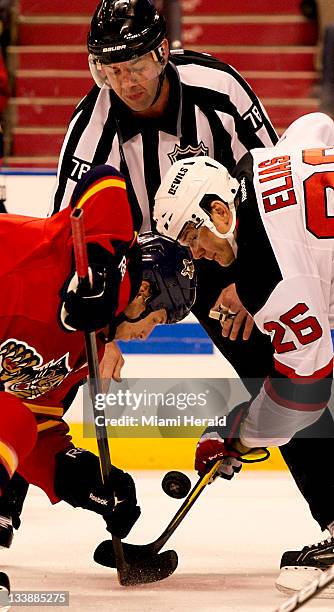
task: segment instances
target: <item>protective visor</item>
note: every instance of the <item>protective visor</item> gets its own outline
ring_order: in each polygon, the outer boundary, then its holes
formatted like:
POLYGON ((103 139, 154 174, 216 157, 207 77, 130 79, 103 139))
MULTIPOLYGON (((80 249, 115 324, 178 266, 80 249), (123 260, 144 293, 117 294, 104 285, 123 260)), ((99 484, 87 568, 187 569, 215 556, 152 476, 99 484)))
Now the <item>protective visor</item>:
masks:
POLYGON ((101 75, 102 65, 106 75, 110 86, 117 91, 126 83, 138 85, 142 85, 158 77, 162 72, 166 64, 160 60, 156 51, 150 51, 144 55, 128 61, 108 64, 102 63, 98 60, 90 56, 89 61, 94 63, 97 70, 101 75))

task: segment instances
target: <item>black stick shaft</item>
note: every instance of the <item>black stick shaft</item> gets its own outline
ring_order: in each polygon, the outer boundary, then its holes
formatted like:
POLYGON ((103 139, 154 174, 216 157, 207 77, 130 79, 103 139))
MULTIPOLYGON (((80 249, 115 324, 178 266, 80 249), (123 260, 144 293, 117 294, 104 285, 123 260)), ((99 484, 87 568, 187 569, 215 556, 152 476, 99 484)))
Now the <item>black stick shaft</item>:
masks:
MULTIPOLYGON (((102 426, 97 426, 96 417, 101 414, 101 410, 97 411, 95 401, 96 396, 102 389, 95 332, 84 332, 88 369, 88 380, 93 412, 96 436, 100 461, 102 477, 104 483, 108 482, 111 472, 111 461, 107 430, 104 421, 102 426)), ((85 237, 83 214, 83 209, 74 209, 71 215, 71 220, 74 254, 79 283, 89 284, 88 260, 85 237)), ((125 560, 122 544, 119 538, 112 536, 112 541, 115 554, 117 570, 119 574, 124 576, 128 571, 128 566, 125 560)))
MULTIPOLYGON (((101 392, 102 388, 101 383, 98 355, 95 332, 84 332, 88 369, 89 374, 88 381, 90 394, 93 410, 95 429, 101 466, 102 477, 104 482, 108 481, 111 471, 111 462, 107 431, 104 423, 100 426, 96 426, 96 418, 101 412, 96 410, 95 399, 97 394, 101 392)), ((79 284, 89 285, 88 261, 85 237, 83 214, 83 209, 74 209, 71 215, 71 220, 74 252, 76 268, 79 280, 79 284)))
POLYGON ((85 340, 87 359, 89 374, 88 381, 90 393, 91 401, 92 402, 96 436, 101 467, 103 482, 107 482, 111 472, 111 462, 107 431, 104 421, 102 425, 96 426, 96 417, 101 414, 101 410, 97 411, 95 403, 96 395, 102 393, 102 387, 99 369, 98 354, 96 342, 96 337, 94 332, 85 332, 85 340))

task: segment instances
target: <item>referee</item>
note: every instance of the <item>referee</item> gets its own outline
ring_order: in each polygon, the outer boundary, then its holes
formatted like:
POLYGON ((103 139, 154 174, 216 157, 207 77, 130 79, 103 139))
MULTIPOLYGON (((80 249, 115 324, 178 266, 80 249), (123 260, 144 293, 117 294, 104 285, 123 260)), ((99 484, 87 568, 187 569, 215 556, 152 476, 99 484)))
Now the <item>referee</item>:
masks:
MULTIPOLYGON (((235 69, 208 55, 187 51, 176 51, 169 53, 164 20, 154 9, 149 0, 138 0, 133 8, 134 3, 105 0, 98 7, 92 20, 88 41, 90 67, 96 84, 74 111, 60 156, 53 213, 67 206, 76 183, 86 171, 95 165, 103 163, 112 164, 130 178, 144 218, 142 232, 152 229, 152 213, 155 195, 162 178, 173 163, 183 157, 202 155, 209 155, 225 165, 231 173, 243 154, 253 148, 274 145, 278 138, 262 105, 250 87, 235 69)), ((231 363, 250 391, 255 393, 267 373, 272 354, 270 341, 254 328, 249 340, 245 343, 240 333, 234 341, 222 337, 220 325, 208 318, 208 312, 224 287, 233 287, 233 267, 225 270, 216 263, 203 260, 197 264, 198 280, 198 298, 193 311, 218 348, 231 363)), ((240 311, 242 306, 234 293, 229 304, 233 311, 240 311)))
MULTIPOLYGON (((59 164, 53 212, 67 206, 76 183, 91 166, 103 163, 114 165, 130 179, 144 218, 143 232, 151 228, 154 197, 162 178, 173 162, 187 156, 208 155, 220 162, 232 173, 238 161, 249 149, 271 146, 277 142, 277 136, 261 103, 250 87, 235 69, 208 55, 187 51, 169 51, 164 21, 149 0, 102 0, 92 19, 88 42, 90 68, 96 84, 75 110, 62 149, 59 164)), ((224 269, 217 263, 202 259, 197 261, 198 295, 193 311, 218 348, 233 366, 251 394, 257 393, 272 367, 272 350, 269 338, 253 328, 248 340, 244 340, 249 315, 244 310, 244 327, 234 340, 222 337, 220 323, 208 318, 208 313, 223 289, 229 297, 229 303, 224 298, 224 305, 239 313, 243 308, 234 292, 234 265, 224 269)), ((326 499, 334 487, 334 478, 329 469, 334 428, 333 420, 328 411, 317 423, 280 449, 298 486, 307 500, 314 517, 324 530, 332 519, 332 510, 326 499), (324 457, 321 480, 314 456, 324 457)))

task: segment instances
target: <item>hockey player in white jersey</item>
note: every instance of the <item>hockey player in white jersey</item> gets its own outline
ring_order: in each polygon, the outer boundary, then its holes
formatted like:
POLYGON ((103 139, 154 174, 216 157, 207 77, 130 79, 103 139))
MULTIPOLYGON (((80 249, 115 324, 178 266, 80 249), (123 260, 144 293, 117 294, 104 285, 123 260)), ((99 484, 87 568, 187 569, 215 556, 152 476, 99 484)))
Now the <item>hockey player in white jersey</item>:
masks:
MULTIPOLYGON (((320 418, 329 402, 333 370, 333 348, 331 330, 334 325, 334 123, 329 117, 320 113, 315 113, 299 119, 289 128, 275 147, 267 149, 254 149, 240 161, 232 178, 225 168, 210 158, 187 159, 176 163, 166 175, 156 195, 155 216, 158 231, 173 238, 190 247, 194 257, 212 258, 227 266, 235 256, 237 264, 236 288, 239 297, 261 331, 270 335, 275 352, 273 370, 257 396, 248 403, 235 407, 229 414, 227 426, 221 429, 213 428, 206 430, 197 444, 195 466, 199 473, 205 472, 214 460, 231 457, 231 473, 239 470, 243 460, 266 459, 265 447, 285 444, 299 431, 302 437, 303 430, 320 418)), ((284 591, 299 589, 315 573, 334 563, 334 507, 327 526, 332 536, 325 541, 299 551, 288 551, 282 558, 282 574, 276 583, 284 591)), ((235 324, 235 316, 219 298, 212 314, 220 319, 224 333, 235 324)))

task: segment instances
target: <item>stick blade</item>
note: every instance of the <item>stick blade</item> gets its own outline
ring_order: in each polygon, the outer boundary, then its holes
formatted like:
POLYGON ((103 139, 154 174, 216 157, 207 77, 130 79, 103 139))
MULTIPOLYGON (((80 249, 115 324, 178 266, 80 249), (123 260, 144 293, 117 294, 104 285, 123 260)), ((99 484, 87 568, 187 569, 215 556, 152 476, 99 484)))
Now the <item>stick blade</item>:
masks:
MULTIPOLYGON (((154 552, 153 548, 149 545, 133 545, 135 544, 122 543, 123 551, 126 562, 131 565, 132 564, 143 562, 146 558, 151 556, 154 552)), ((95 562, 105 567, 116 568, 116 560, 112 540, 109 539, 102 542, 97 546, 93 557, 95 562)))
POLYGON ((178 557, 175 551, 169 550, 159 554, 155 554, 139 562, 128 565, 125 571, 118 571, 118 577, 119 581, 122 586, 132 586, 157 582, 169 577, 176 569, 178 565, 178 557))

